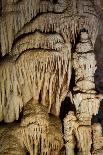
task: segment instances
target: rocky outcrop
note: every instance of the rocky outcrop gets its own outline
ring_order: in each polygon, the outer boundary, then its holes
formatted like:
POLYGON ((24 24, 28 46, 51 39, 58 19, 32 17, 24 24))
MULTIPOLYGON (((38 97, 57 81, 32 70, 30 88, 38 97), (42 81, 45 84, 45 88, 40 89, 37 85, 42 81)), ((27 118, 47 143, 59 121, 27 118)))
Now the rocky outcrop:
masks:
POLYGON ((102 92, 102 60, 103 28, 102 8, 101 5, 100 0, 70 0, 72 1, 64 0, 1 0, 0 5, 0 82, 0 155, 24 155, 28 154, 33 155, 82 155, 103 155, 102 118, 100 120, 98 116, 101 105, 101 102, 103 98, 102 92), (61 118, 61 113, 62 105, 66 106, 65 101, 65 97, 69 97, 72 102, 68 101, 67 106, 62 110, 63 115, 61 118), (97 121, 92 120, 97 116, 97 121))

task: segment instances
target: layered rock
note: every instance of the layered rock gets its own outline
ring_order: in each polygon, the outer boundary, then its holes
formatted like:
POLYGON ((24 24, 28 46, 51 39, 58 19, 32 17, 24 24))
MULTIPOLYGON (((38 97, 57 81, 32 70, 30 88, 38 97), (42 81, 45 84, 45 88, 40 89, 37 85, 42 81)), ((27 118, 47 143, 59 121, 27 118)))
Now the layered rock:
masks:
POLYGON ((0 155, 14 154, 24 155, 28 152, 31 154, 29 155, 39 155, 37 154, 46 155, 56 155, 60 154, 60 151, 63 146, 62 131, 61 121, 57 118, 54 116, 50 115, 47 113, 48 109, 46 107, 34 102, 34 100, 32 100, 28 102, 28 103, 25 107, 23 113, 24 111, 23 119, 22 117, 21 123, 15 123, 11 125, 7 125, 1 128, 0 131, 0 155))
POLYGON ((100 81, 98 75, 101 76, 100 72, 102 59, 98 62, 100 58, 102 50, 102 29, 103 31, 101 9, 100 1, 94 0, 70 0, 72 1, 64 0, 2 0, 0 3, 2 11, 0 13, 0 91, 0 155, 24 155, 28 154, 33 155, 76 155, 74 154, 83 155, 103 155, 103 146, 102 127, 97 120, 97 122, 92 122, 93 116, 97 116, 100 106, 100 102, 103 98, 100 89, 98 89, 98 84, 100 87, 100 81), (60 110, 62 107, 62 103, 69 93, 71 99, 71 103, 75 108, 74 112, 69 109, 70 103, 68 102, 68 107, 65 107, 66 113, 64 109, 63 113, 64 119, 62 124, 59 117, 61 114, 60 110), (98 52, 100 56, 96 56, 98 52), (72 71, 74 68, 74 76, 72 71), (63 134, 64 136, 64 142, 63 139, 63 134), (99 38, 101 42, 99 43, 99 38))
POLYGON ((102 134, 102 130, 100 126, 101 125, 93 125, 93 128, 91 122, 93 115, 99 114, 98 113, 102 96, 98 95, 96 91, 95 90, 94 76, 96 68, 96 63, 95 56, 93 51, 93 47, 89 38, 88 33, 86 30, 82 30, 84 31, 80 33, 80 43, 77 44, 76 50, 73 56, 74 60, 73 61, 75 73, 75 85, 76 85, 73 90, 73 102, 76 108, 76 115, 75 117, 74 112, 69 112, 67 116, 65 117, 64 122, 64 137, 66 145, 66 150, 68 155, 70 155, 75 154, 74 150, 77 145, 78 151, 79 149, 78 154, 83 155, 87 155, 95 154, 95 150, 98 150, 97 147, 100 146, 99 149, 101 150, 100 155, 102 151, 101 149, 103 146, 103 144, 99 142, 99 144, 97 139, 103 139, 102 134))

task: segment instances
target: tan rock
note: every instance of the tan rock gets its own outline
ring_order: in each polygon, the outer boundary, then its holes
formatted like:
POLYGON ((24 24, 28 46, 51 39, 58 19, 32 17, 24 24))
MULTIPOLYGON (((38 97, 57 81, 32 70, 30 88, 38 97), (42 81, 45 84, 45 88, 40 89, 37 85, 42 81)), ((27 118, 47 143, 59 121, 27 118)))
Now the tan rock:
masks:
POLYGON ((0 155, 25 155, 29 153, 31 155, 77 155, 103 155, 103 139, 100 124, 96 123, 91 125, 91 120, 93 116, 98 114, 100 102, 103 98, 101 92, 97 94, 96 89, 95 82, 99 83, 101 89, 102 87, 100 80, 94 81, 100 78, 95 75, 100 70, 99 74, 102 78, 102 62, 103 26, 102 8, 100 0, 0 0, 0 155), (71 100, 66 103, 65 99, 68 95, 68 93, 71 100), (60 122, 59 116, 64 119, 63 123, 60 122), (73 68, 75 73, 72 73, 73 68), (62 116, 61 111, 63 111, 63 116, 62 116), (70 112, 72 108, 74 111, 70 112), (64 142, 63 139, 63 134, 64 136, 64 142))

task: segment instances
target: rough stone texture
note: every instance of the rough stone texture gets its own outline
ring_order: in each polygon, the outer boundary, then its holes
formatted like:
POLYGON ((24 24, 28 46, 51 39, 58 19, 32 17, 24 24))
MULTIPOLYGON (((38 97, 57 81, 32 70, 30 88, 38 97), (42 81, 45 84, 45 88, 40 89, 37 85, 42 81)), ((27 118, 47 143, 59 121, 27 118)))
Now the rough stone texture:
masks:
POLYGON ((0 3, 0 123, 0 155, 66 155, 103 155, 103 138, 102 134, 103 126, 103 107, 102 103, 103 95, 103 33, 102 1, 98 0, 1 0, 0 3), (69 98, 65 110, 61 112, 62 106, 67 96, 69 98))

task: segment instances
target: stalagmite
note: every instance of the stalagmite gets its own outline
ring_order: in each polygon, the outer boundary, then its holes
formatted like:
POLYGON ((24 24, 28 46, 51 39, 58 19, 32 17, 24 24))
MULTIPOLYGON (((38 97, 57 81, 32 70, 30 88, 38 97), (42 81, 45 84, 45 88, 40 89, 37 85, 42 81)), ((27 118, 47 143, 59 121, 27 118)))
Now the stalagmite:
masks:
POLYGON ((101 114, 102 112, 101 108, 102 106, 103 95, 102 94, 103 90, 99 75, 102 77, 102 71, 103 66, 102 63, 103 25, 102 8, 99 0, 46 0, 1 0, 0 3, 0 123, 0 155, 68 155, 103 155, 103 145, 102 126, 103 122, 101 114), (99 84, 100 89, 97 88, 99 84))
POLYGON ((91 133, 91 127, 89 126, 85 126, 80 123, 82 122, 77 121, 76 116, 75 118, 74 112, 69 112, 67 116, 65 117, 64 122, 64 136, 66 148, 66 154, 69 155, 75 155, 75 149, 76 145, 79 151, 78 154, 83 155, 91 155, 90 151, 91 149, 92 140, 91 133))
POLYGON ((21 129, 20 127, 21 133, 24 138, 22 138, 24 144, 30 153, 31 155, 35 155, 38 154, 39 149, 41 150, 40 154, 44 154, 45 153, 50 154, 50 151, 54 149, 55 151, 59 152, 59 151, 63 144, 62 138, 62 134, 61 127, 59 119, 58 120, 53 116, 55 118, 49 117, 49 115, 47 113, 47 108, 44 107, 46 106, 41 106, 37 103, 33 102, 35 101, 30 101, 27 105, 24 110, 24 116, 21 122, 21 129), (35 145, 35 147, 33 150, 33 145, 35 145), (54 133, 52 136, 52 132, 54 131, 54 133))
POLYGON ((84 124, 91 125, 91 121, 92 115, 96 115, 98 112, 100 104, 100 100, 95 90, 94 76, 97 66, 96 68, 96 63, 95 56, 93 52, 93 48, 87 32, 85 31, 86 32, 81 32, 80 37, 80 43, 77 45, 76 52, 73 57, 74 59, 74 67, 76 75, 75 82, 76 82, 76 86, 74 88, 74 96, 73 98, 75 106, 77 110, 77 115, 80 120, 83 121, 84 124), (77 92, 80 91, 79 93, 77 92))
POLYGON ((65 141, 66 153, 68 155, 74 155, 75 154, 74 151, 76 144, 76 140, 74 134, 75 136, 75 132, 74 127, 78 127, 78 123, 76 122, 76 118, 73 112, 71 112, 65 117, 64 122, 64 137, 65 141))

